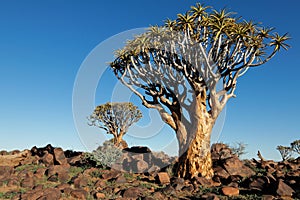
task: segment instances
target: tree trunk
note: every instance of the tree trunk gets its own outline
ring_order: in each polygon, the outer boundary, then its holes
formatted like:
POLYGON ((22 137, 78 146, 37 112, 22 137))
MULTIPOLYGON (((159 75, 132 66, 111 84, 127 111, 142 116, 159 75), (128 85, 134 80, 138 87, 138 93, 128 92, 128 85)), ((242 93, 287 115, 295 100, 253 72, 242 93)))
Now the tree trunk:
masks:
POLYGON ((114 138, 114 145, 117 147, 121 147, 122 149, 122 145, 121 144, 123 140, 122 137, 123 139, 124 132, 123 131, 119 131, 121 132, 115 136, 117 137, 114 138))
POLYGON ((178 165, 177 172, 178 177, 187 178, 192 178, 200 175, 200 176, 210 179, 213 175, 212 162, 211 158, 210 147, 210 139, 212 127, 213 126, 209 125, 205 127, 204 131, 201 126, 195 134, 195 136, 189 144, 186 151, 182 152, 180 152, 181 156, 180 154, 178 165))
MULTIPOLYGON (((198 95, 195 99, 194 103, 190 109, 191 122, 184 127, 184 129, 180 128, 181 126, 176 126, 179 127, 176 131, 180 149, 179 150, 179 159, 177 171, 177 176, 184 178, 192 178, 197 176, 201 176, 210 179, 213 175, 212 162, 210 150, 210 139, 213 126, 215 121, 207 111, 206 104, 206 96, 205 91, 202 95, 198 95), (182 132, 186 132, 186 139, 182 141, 182 132)), ((178 122, 177 124, 182 124, 182 122, 178 122)))

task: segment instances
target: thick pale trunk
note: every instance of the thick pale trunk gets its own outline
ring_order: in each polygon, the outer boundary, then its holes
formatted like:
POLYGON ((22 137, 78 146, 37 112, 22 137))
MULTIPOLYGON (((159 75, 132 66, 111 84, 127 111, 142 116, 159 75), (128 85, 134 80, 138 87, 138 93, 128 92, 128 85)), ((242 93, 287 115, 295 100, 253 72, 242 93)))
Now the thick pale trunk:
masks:
POLYGON ((114 138, 114 144, 116 147, 120 147, 121 143, 123 139, 122 140, 123 134, 120 134, 118 135, 114 138))
MULTIPOLYGON (((211 132, 215 121, 207 111, 206 104, 206 94, 204 93, 203 95, 199 95, 195 100, 195 104, 191 107, 190 114, 192 117, 190 124, 183 126, 178 126, 177 132, 177 136, 179 143, 180 150, 179 151, 179 161, 177 171, 177 176, 184 178, 192 178, 197 176, 201 176, 207 178, 211 178, 213 175, 212 163, 210 151, 210 142, 211 132)), ((177 123, 182 124, 182 121, 177 123)))
MULTIPOLYGON (((196 133, 194 133, 194 138, 187 146, 185 151, 179 153, 182 155, 179 158, 177 173, 178 176, 184 178, 192 178, 197 176, 201 176, 206 178, 210 178, 213 176, 212 163, 210 151, 210 140, 212 125, 205 125, 205 128, 200 125, 196 133)), ((184 146, 183 144, 179 146, 184 146)))

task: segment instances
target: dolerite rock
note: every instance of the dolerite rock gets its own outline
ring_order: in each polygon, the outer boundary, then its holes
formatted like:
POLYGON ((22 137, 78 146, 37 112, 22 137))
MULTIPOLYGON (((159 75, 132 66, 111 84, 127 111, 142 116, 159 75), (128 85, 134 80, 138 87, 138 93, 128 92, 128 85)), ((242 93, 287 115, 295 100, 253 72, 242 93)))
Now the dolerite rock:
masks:
POLYGON ((102 178, 105 179, 109 179, 107 180, 112 179, 116 179, 120 174, 121 176, 121 172, 113 169, 112 169, 108 171, 107 171, 102 174, 102 178))
POLYGON ((55 174, 59 174, 68 172, 70 167, 69 165, 64 166, 60 165, 51 165, 53 166, 49 166, 46 172, 47 175, 50 176, 55 174))
POLYGON ((64 154, 64 152, 62 148, 55 148, 53 151, 55 164, 56 163, 60 165, 66 165, 68 162, 64 154))
POLYGON ((33 174, 32 172, 28 172, 25 177, 21 182, 21 186, 25 188, 29 188, 29 189, 33 188, 34 184, 33 174))
POLYGON ((216 182, 215 182, 211 179, 207 179, 203 177, 196 177, 194 178, 196 182, 196 183, 201 185, 205 187, 209 187, 220 186, 220 183, 216 182))
POLYGON ((148 168, 148 163, 146 161, 142 160, 138 160, 136 163, 136 168, 138 173, 142 173, 145 172, 148 168))
POLYGON ((243 162, 238 159, 239 158, 235 156, 230 158, 229 158, 225 160, 223 164, 223 168, 231 175, 237 175, 243 177, 250 177, 256 174, 255 173, 255 172, 248 167, 243 164, 243 162))
POLYGON ((106 195, 104 193, 98 192, 95 194, 95 198, 98 199, 105 199, 106 195))
POLYGON ((214 172, 214 175, 220 177, 222 179, 227 179, 230 175, 225 169, 220 166, 217 166, 213 168, 214 172))
POLYGON ((88 192, 83 189, 77 189, 72 191, 71 191, 70 195, 74 198, 79 199, 86 199, 88 195, 88 192))
POLYGON ((291 197, 295 191, 289 186, 285 183, 284 182, 282 179, 279 179, 276 191, 276 194, 282 197, 291 197))
POLYGON ((137 187, 131 187, 133 188, 129 188, 124 191, 123 196, 124 198, 131 199, 137 199, 142 196, 143 192, 143 190, 141 188, 137 187))
POLYGON ((137 153, 151 153, 151 151, 148 147, 138 146, 134 146, 129 148, 125 148, 122 150, 126 152, 137 153))
POLYGON ((10 166, 0 166, 0 180, 2 179, 6 179, 10 177, 14 170, 14 168, 10 166))
POLYGON ((224 195, 229 196, 238 196, 239 194, 239 189, 238 188, 230 187, 223 187, 221 190, 224 195))
POLYGON ((120 184, 127 183, 127 179, 122 175, 120 176, 116 179, 115 183, 120 184))
POLYGON ((82 175, 78 175, 77 178, 75 178, 73 182, 74 182, 75 189, 76 188, 82 188, 88 185, 88 178, 82 175))
POLYGON ((3 155, 8 155, 8 152, 4 150, 1 150, 0 152, 0 156, 3 155))
POLYGON ((256 178, 258 179, 254 179, 249 185, 249 188, 250 190, 262 192, 265 187, 265 183, 264 179, 260 178, 256 178))
POLYGON ((172 180, 172 186, 174 187, 176 191, 180 191, 185 185, 185 180, 182 178, 176 178, 172 180))
POLYGON ((169 184, 170 182, 170 178, 168 174, 169 173, 163 172, 161 172, 157 174, 157 179, 160 184, 169 184))
POLYGON ((47 168, 38 168, 35 173, 34 175, 36 179, 40 179, 43 178, 47 170, 47 168))
POLYGON ((47 189, 37 190, 32 190, 27 192, 23 194, 22 193, 21 199, 32 200, 49 200, 47 199, 55 200, 59 200, 61 196, 61 194, 59 190, 55 188, 45 188, 47 189))
POLYGON ((219 143, 215 143, 217 144, 213 144, 211 148, 211 155, 213 162, 220 160, 226 159, 232 157, 233 154, 232 153, 231 149, 225 144, 219 143))
POLYGON ((54 159, 53 155, 47 152, 46 152, 41 159, 41 162, 45 164, 45 166, 49 166, 54 164, 54 159))
POLYGON ((219 198, 216 194, 210 193, 208 193, 203 195, 202 194, 201 199, 210 200, 219 200, 219 198))

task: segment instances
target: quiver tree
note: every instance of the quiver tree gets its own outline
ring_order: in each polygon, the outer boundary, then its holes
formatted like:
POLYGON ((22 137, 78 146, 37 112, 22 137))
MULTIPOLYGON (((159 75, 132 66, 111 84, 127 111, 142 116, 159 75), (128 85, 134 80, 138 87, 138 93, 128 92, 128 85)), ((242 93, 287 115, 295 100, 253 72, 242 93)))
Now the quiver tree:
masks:
POLYGON ((261 65, 268 61, 282 48, 287 49, 288 45, 284 43, 288 38, 286 34, 281 36, 276 33, 272 33, 272 29, 263 28, 253 23, 242 20, 223 10, 219 12, 214 10, 208 12, 209 8, 198 4, 184 15, 180 14, 176 20, 167 20, 165 25, 151 27, 144 33, 127 42, 124 48, 116 51, 116 58, 110 65, 118 79, 142 100, 143 105, 148 108, 153 108, 158 111, 163 121, 169 125, 175 131, 179 146, 179 162, 177 172, 178 177, 192 178, 198 175, 209 178, 213 175, 210 151, 210 138, 212 129, 218 116, 230 98, 234 97, 238 78, 243 75, 249 68, 261 65))
POLYGON ((299 154, 300 154, 300 140, 295 140, 295 141, 291 143, 291 147, 293 151, 299 154))
POLYGON ((105 130, 107 134, 112 134, 114 138, 113 142, 115 146, 119 147, 122 141, 123 136, 126 134, 130 126, 137 122, 142 116, 142 114, 138 107, 130 103, 126 102, 124 103, 108 103, 101 105, 97 106, 92 114, 88 119, 89 121, 89 125, 98 127, 105 130))
POLYGON ((230 147, 233 153, 237 155, 239 157, 240 157, 248 152, 246 152, 246 147, 247 145, 245 143, 241 142, 237 142, 235 146, 230 147))
POLYGON ((279 145, 278 147, 277 145, 277 149, 280 153, 283 161, 288 160, 290 157, 291 159, 292 153, 292 148, 290 147, 283 146, 279 145))

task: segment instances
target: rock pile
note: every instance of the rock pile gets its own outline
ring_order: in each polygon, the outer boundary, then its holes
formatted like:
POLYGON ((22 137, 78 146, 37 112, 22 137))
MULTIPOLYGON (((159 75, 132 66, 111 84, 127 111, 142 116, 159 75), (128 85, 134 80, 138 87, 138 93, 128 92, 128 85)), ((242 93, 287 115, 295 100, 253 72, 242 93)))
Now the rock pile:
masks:
POLYGON ((43 199, 120 199, 143 199, 147 200, 160 199, 249 199, 285 199, 300 198, 300 158, 293 161, 278 162, 253 159, 242 161, 224 144, 216 144, 211 147, 215 174, 212 180, 207 180, 201 177, 197 177, 191 180, 186 180, 172 176, 172 170, 167 168, 160 171, 154 169, 152 174, 144 171, 172 161, 166 154, 151 152, 148 148, 136 147, 126 150, 124 158, 129 164, 129 170, 140 170, 140 173, 132 173, 115 169, 96 168, 95 164, 87 160, 82 152, 64 151, 60 148, 55 148, 50 145, 42 148, 34 147, 30 150, 9 152, 1 151, 0 156, 0 199, 26 199, 30 200, 43 199))

